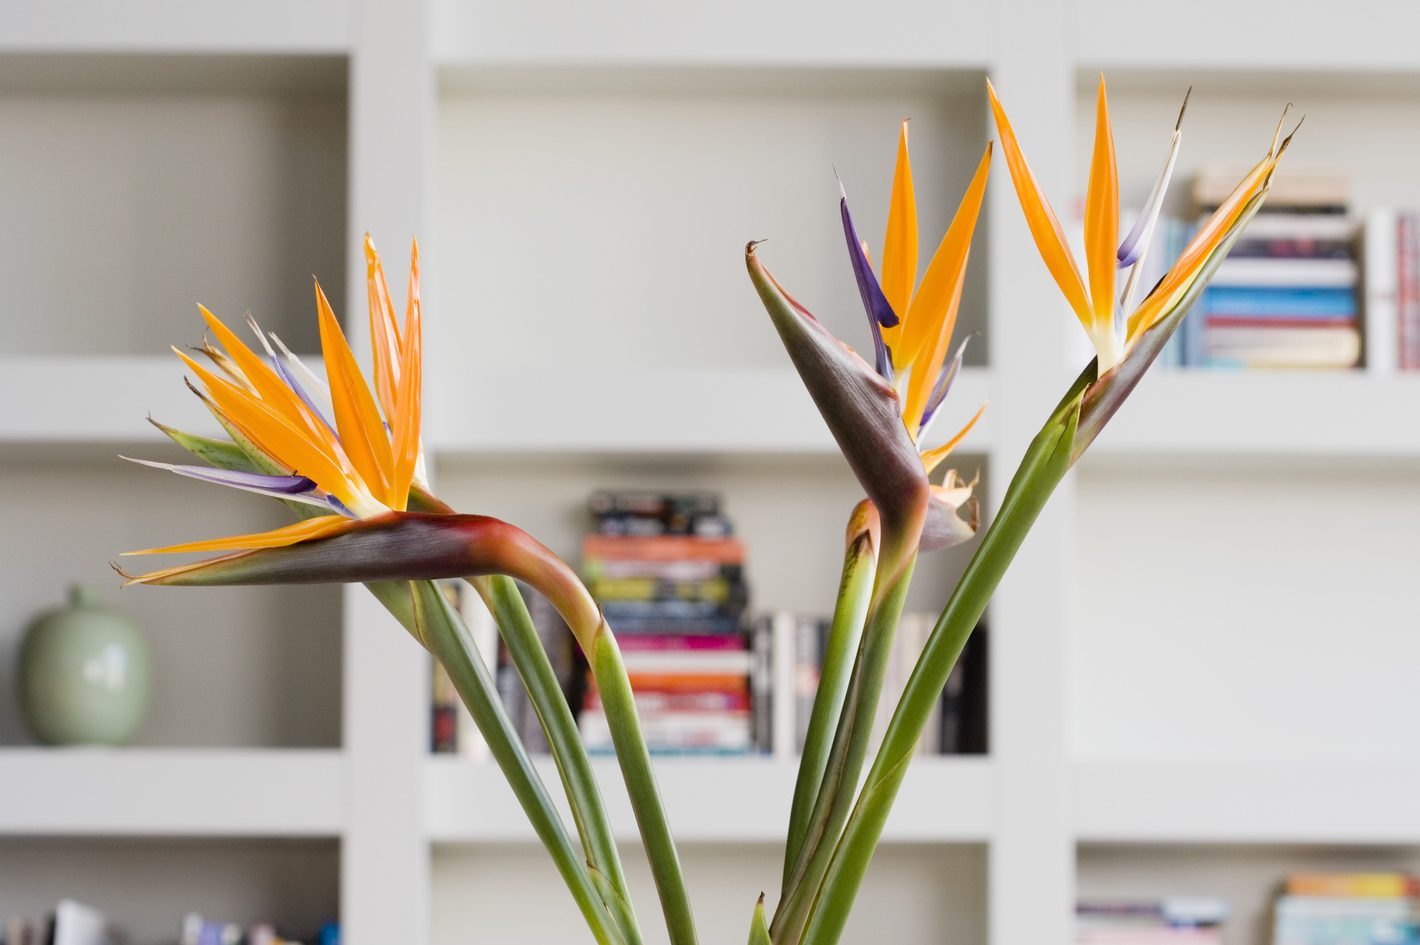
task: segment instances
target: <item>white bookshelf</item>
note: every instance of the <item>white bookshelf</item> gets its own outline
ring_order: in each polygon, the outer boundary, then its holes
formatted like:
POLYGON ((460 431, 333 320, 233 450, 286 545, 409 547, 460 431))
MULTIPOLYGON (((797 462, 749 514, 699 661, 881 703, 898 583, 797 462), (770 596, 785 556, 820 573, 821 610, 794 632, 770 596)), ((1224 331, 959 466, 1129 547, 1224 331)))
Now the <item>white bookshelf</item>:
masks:
MULTIPOLYGON (((682 9, 636 0, 608 8, 486 0, 260 2, 236 9, 163 0, 54 6, 25 0, 0 36, 4 284, 21 318, 0 347, 0 505, 10 536, 0 543, 0 672, 8 673, 18 628, 73 576, 105 583, 107 558, 135 544, 275 524, 276 509, 147 476, 110 458, 119 450, 168 455, 142 418, 205 426, 162 347, 200 338, 193 302, 254 315, 311 349, 309 273, 319 274, 357 340, 364 332, 360 233, 372 230, 398 283, 404 245, 417 233, 425 250, 429 329, 428 445, 441 493, 458 507, 510 517, 561 551, 574 551, 586 491, 607 484, 720 488, 748 540, 758 605, 809 611, 830 605, 843 519, 857 491, 748 287, 739 252, 762 236, 772 268, 830 327, 860 348, 867 342, 836 224, 835 165, 870 240, 881 230, 896 121, 910 115, 924 239, 934 241, 988 136, 983 77, 997 82, 1043 185, 1062 209, 1083 189, 1094 72, 1108 70, 1125 192, 1148 187, 1182 88, 1195 85, 1179 174, 1212 157, 1254 158, 1285 100, 1309 115, 1291 159, 1350 170, 1360 207, 1420 203, 1417 13, 1388 4, 1291 4, 1282 41, 1272 3, 1211 1, 1183 20, 1115 0, 830 10, 803 2, 682 9)), ((1420 763, 1408 725, 1410 677, 1420 651, 1407 619, 1420 449, 1420 378, 1348 374, 1157 373, 1146 379, 1042 520, 992 606, 991 756, 921 760, 906 782, 847 941, 1002 943, 1067 941, 1076 894, 1223 893, 1235 904, 1229 945, 1258 945, 1270 886, 1289 868, 1420 864, 1420 763)), ((0 688, 0 887, 34 912, 65 893, 124 899, 115 916, 155 943, 184 908, 309 923, 338 908, 349 944, 580 941, 579 924, 494 768, 427 754, 427 662, 360 589, 130 592, 111 598, 149 626, 165 682, 140 747, 107 753, 30 748, 0 688)), ((961 417, 992 401, 962 460, 981 472, 988 515, 1026 443, 1075 372, 1072 322, 1038 263, 999 161, 962 318, 978 338, 950 406, 961 417)), ((755 894, 774 891, 793 766, 779 758, 657 762, 708 942, 741 936, 755 894)), ((655 904, 613 768, 597 763, 649 931, 655 904)), ((936 609, 966 560, 955 552, 922 566, 911 607, 936 609)))
MULTIPOLYGON (((771 844, 781 841, 787 806, 767 801, 761 805, 746 805, 745 798, 756 795, 776 798, 792 796, 797 766, 786 760, 754 757, 719 759, 667 758, 656 769, 681 841, 692 844, 771 844)), ((887 843, 985 843, 992 836, 994 772, 988 759, 968 757, 922 758, 905 785, 884 834, 887 843), (945 797, 953 798, 949 809, 942 810, 945 797)), ((439 756, 426 767, 425 790, 429 834, 436 844, 454 846, 490 844, 536 843, 536 838, 495 766, 439 756), (466 804, 463 799, 472 796, 483 799, 479 805, 466 804)), ((620 773, 612 759, 596 759, 594 769, 607 801, 613 829, 619 841, 634 843, 637 836, 634 818, 620 786, 620 773)), ((544 779, 557 779, 555 766, 547 762, 539 765, 544 779)))
POLYGON ((337 837, 341 834, 342 760, 336 750, 104 749, 51 750, 42 748, 7 748, 0 751, 0 774, 6 786, 7 803, 0 819, 0 831, 7 835, 50 836, 222 837, 337 837))

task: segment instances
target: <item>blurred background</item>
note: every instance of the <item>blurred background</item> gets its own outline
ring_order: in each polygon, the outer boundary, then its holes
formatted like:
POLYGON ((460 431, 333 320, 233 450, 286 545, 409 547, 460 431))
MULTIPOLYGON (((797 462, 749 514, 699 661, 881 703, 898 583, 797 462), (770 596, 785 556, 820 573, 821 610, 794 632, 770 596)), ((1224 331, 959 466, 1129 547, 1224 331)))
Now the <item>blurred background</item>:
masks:
MULTIPOLYGON (((742 247, 752 238, 777 276, 843 340, 870 346, 839 229, 837 172, 868 242, 880 247, 900 121, 909 117, 924 261, 946 227, 993 127, 984 95, 990 77, 1066 230, 1078 235, 1099 73, 1108 79, 1126 222, 1148 196, 1188 89, 1183 147, 1157 246, 1176 253, 1203 212, 1264 152, 1285 105, 1306 118, 1266 210, 1168 352, 1052 502, 953 676, 885 835, 845 941, 1011 945, 1030 943, 1353 945, 1419 942, 1420 754, 1413 728, 1420 639, 1410 595, 1420 508, 1420 203, 1420 12, 1378 0, 1205 0, 1169 11, 1112 0, 672 6, 471 0, 16 2, 0 27, 0 278, 5 292, 0 372, 0 941, 44 943, 47 915, 73 930, 95 920, 129 945, 204 945, 237 927, 257 941, 547 944, 585 940, 578 915, 445 681, 361 589, 119 590, 106 563, 121 550, 281 524, 280 507, 122 463, 117 454, 177 460, 146 418, 213 433, 166 346, 201 343, 198 301, 229 321, 251 312, 301 354, 318 349, 309 278, 317 277, 359 347, 366 335, 362 234, 374 235, 399 298, 411 239, 422 248, 427 330, 426 450, 437 492, 458 508, 512 519, 581 567, 624 636, 706 942, 739 940, 758 892, 775 893, 796 758, 856 487, 743 274, 742 247), (96 718, 82 696, 84 655, 114 653, 148 671, 96 718), (91 587, 87 602, 64 604, 70 585, 91 587), (70 702, 37 706, 30 686, 70 702)), ((991 402, 954 462, 992 512, 1028 441, 1089 356, 1084 337, 1038 261, 998 155, 957 331, 973 341, 941 427, 943 437, 991 402)), ((973 546, 922 562, 887 686, 898 688, 973 546)), ((591 748, 606 752, 600 710, 562 628, 545 612, 538 621, 591 748)), ((650 930, 656 902, 611 757, 596 758, 650 930)), ((458 599, 496 668, 501 658, 485 612, 458 599)), ((507 705, 536 751, 539 735, 503 666, 507 705)))

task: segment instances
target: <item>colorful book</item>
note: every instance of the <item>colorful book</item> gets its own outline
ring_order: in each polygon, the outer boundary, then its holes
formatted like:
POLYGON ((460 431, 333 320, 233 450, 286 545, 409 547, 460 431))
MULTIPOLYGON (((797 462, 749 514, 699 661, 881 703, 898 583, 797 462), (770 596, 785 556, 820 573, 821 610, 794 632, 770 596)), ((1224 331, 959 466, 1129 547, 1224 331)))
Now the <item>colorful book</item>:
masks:
POLYGON ((1284 315, 1292 318, 1311 317, 1356 317, 1358 308, 1355 290, 1349 289, 1325 288, 1255 287, 1235 286, 1211 286, 1203 291, 1202 310, 1209 315, 1254 316, 1284 315))

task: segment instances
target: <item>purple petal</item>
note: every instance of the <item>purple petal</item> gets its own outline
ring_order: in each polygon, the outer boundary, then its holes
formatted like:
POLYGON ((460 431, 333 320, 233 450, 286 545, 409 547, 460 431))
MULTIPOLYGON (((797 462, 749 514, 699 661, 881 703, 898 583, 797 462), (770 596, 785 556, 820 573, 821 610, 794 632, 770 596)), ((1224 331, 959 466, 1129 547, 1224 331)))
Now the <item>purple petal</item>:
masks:
POLYGON ((868 319, 875 347, 876 369, 880 376, 891 382, 893 377, 893 371, 890 351, 882 339, 881 328, 899 325, 899 319, 886 298, 872 269, 852 221, 846 198, 840 182, 841 199, 840 210, 851 263, 868 319))
POLYGON ((338 439, 335 429, 327 419, 323 411, 316 405, 303 386, 296 378, 287 359, 301 368, 305 368, 273 333, 269 338, 249 313, 246 318, 250 328, 259 340, 275 370, 285 383, 298 397, 313 415, 317 417, 330 433, 338 439), (281 349, 286 359, 278 356, 272 345, 273 340, 281 349))
POLYGON ((951 361, 944 365, 930 395, 920 423, 918 435, 919 441, 928 429, 938 410, 945 400, 953 382, 959 372, 963 362, 964 354, 971 336, 967 336, 961 343, 951 361))
POLYGON ((276 371, 309 410, 326 428, 332 435, 338 439, 338 435, 330 422, 308 394, 304 387, 296 378, 282 358, 276 357, 271 359, 276 371))
POLYGON ((1191 92, 1191 87, 1186 95, 1179 113, 1165 166, 1133 227, 1119 247, 1117 255, 1119 269, 1135 265, 1146 253, 1170 182, 1181 143, 1181 125, 1191 92))
POLYGON ((193 479, 259 494, 322 506, 329 506, 326 497, 315 495, 316 487, 312 479, 297 475, 273 475, 192 465, 171 464, 127 457, 120 458, 142 465, 165 470, 193 479))

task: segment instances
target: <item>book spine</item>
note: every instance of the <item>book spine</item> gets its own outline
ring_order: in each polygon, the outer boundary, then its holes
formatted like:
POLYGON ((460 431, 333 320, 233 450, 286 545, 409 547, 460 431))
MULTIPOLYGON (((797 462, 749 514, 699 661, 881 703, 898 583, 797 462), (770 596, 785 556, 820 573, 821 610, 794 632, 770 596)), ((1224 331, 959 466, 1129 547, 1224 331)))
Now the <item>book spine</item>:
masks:
POLYGON ((1398 341, 1399 330, 1398 307, 1398 223, 1394 210, 1377 210, 1368 215, 1364 225, 1362 250, 1364 262, 1363 359, 1368 372, 1380 376, 1393 374, 1399 366, 1398 341))
POLYGON ((791 759, 802 746, 797 737, 799 726, 798 717, 801 707, 796 684, 799 659, 799 638, 797 622, 793 614, 778 612, 770 616, 774 667, 772 741, 774 756, 785 760, 791 759))
POLYGON ((436 754, 451 754, 459 752, 459 700, 451 679, 442 664, 431 658, 431 733, 430 750, 436 754))
POLYGON ((755 622, 751 636, 751 648, 754 658, 754 663, 750 683, 755 748, 760 754, 771 754, 774 750, 773 728, 774 716, 774 684, 775 678, 773 621, 771 617, 762 617, 755 622))
MULTIPOLYGON (((477 651, 491 675, 498 672, 499 638, 496 622, 479 595, 466 585, 459 599, 459 611, 477 651)), ((458 700, 457 751, 459 755, 477 761, 486 761, 491 757, 488 746, 467 707, 458 700)))
POLYGON ((1417 277, 1420 273, 1416 256, 1415 215, 1407 212, 1399 216, 1398 243, 1397 305, 1400 324, 1400 366, 1402 370, 1414 370, 1420 366, 1418 336, 1416 321, 1417 307, 1420 303, 1420 293, 1417 289, 1417 277))
POLYGON ((694 560, 727 564, 741 564, 745 559, 744 545, 736 538, 701 538, 685 536, 642 537, 594 535, 587 535, 583 541, 583 556, 587 559, 615 559, 649 561, 671 561, 694 560))

